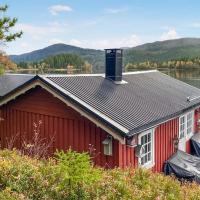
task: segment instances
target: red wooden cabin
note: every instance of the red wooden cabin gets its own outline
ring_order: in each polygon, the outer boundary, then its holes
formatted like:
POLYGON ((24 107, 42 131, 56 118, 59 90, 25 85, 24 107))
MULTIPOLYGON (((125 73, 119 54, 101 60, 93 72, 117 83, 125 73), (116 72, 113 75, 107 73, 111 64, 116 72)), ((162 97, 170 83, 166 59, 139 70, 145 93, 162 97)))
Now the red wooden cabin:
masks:
POLYGON ((0 134, 1 146, 4 148, 11 137, 18 135, 14 145, 19 149, 23 138, 29 140, 33 137, 34 129, 33 123, 41 122, 40 138, 55 138, 50 153, 58 149, 62 149, 66 150, 70 148, 79 152, 93 150, 94 162, 98 165, 109 168, 120 167, 124 168, 129 166, 150 168, 155 171, 159 172, 163 170, 163 164, 176 150, 177 145, 180 150, 190 153, 190 137, 199 131, 199 124, 200 90, 194 87, 156 71, 151 71, 127 73, 122 74, 122 51, 118 49, 106 50, 106 71, 105 76, 101 74, 93 75, 45 75, 39 76, 17 75, 7 75, 0 77, 0 134))

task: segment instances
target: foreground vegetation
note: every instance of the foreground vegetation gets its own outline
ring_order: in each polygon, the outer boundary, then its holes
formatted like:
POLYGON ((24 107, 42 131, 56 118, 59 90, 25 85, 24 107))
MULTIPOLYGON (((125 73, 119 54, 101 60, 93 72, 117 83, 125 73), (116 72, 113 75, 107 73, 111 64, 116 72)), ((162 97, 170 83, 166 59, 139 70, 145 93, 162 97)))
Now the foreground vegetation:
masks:
POLYGON ((7 56, 2 52, 0 50, 0 75, 4 73, 4 72, 8 70, 15 71, 17 70, 17 65, 10 60, 8 56, 7 56))
POLYGON ((56 153, 55 157, 47 160, 43 159, 32 158, 21 154, 15 150, 0 150, 0 199, 3 200, 57 200, 80 199, 97 200, 112 200, 116 199, 135 200, 185 200, 183 199, 194 200, 200 199, 200 186, 194 183, 188 183, 182 184, 172 177, 167 177, 161 174, 155 174, 149 171, 139 169, 135 170, 131 169, 121 170, 122 169, 104 170, 93 166, 87 153, 77 153, 70 150, 66 153, 62 152, 56 153))
POLYGON ((6 5, 0 5, 0 75, 2 75, 3 74, 5 70, 15 70, 17 67, 17 65, 10 60, 8 56, 5 55, 5 52, 2 51, 2 47, 7 43, 17 39, 21 37, 23 33, 21 32, 23 31, 17 32, 13 32, 12 28, 16 25, 17 21, 17 18, 11 18, 5 15, 8 9, 8 6, 6 5))

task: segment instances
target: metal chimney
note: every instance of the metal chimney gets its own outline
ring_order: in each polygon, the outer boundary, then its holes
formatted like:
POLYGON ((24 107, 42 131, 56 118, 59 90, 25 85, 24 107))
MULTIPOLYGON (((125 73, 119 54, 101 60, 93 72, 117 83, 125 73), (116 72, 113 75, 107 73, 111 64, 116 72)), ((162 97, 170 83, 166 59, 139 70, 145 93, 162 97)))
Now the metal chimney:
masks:
POLYGON ((105 49, 106 64, 106 68, 105 77, 108 79, 112 80, 116 82, 121 82, 122 80, 122 68, 123 50, 121 49, 105 49))

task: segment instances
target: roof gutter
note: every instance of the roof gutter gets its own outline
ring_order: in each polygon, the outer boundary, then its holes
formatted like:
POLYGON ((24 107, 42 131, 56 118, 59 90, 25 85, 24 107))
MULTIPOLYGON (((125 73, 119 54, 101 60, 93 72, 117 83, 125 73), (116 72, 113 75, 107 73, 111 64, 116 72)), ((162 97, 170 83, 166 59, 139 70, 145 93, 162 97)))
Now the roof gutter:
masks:
POLYGON ((128 138, 130 138, 135 135, 150 129, 154 128, 159 125, 165 123, 169 121, 177 118, 186 112, 188 112, 190 110, 198 108, 200 106, 200 102, 198 103, 197 103, 187 108, 173 114, 168 116, 152 122, 151 123, 150 122, 148 126, 144 126, 138 127, 130 131, 128 135, 128 138))

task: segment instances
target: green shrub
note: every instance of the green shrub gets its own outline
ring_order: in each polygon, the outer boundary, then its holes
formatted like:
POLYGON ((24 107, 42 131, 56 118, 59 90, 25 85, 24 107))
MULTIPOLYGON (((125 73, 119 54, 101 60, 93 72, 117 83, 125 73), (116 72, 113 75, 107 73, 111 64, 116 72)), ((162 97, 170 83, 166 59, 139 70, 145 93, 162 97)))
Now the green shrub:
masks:
POLYGON ((54 158, 43 160, 41 160, 22 155, 18 151, 0 150, 0 199, 3 200, 79 200, 77 199, 86 200, 142 200, 196 200, 200 199, 200 186, 195 183, 181 183, 173 177, 167 177, 159 173, 154 173, 148 170, 140 169, 124 169, 126 170, 116 169, 104 170, 93 166, 88 153, 77 153, 71 150, 64 152, 57 152, 54 158))
POLYGON ((22 194, 19 194, 15 192, 12 192, 10 188, 6 188, 6 189, 1 191, 0 194, 0 199, 3 200, 24 200, 28 199, 22 194))
POLYGON ((100 178, 100 171, 92 166, 91 159, 88 153, 79 153, 75 152, 70 149, 66 152, 62 151, 56 153, 56 158, 57 162, 56 169, 57 173, 62 177, 61 183, 61 187, 68 184, 71 185, 86 184, 90 184, 96 181, 100 178))
POLYGON ((55 155, 55 160, 47 163, 42 169, 42 173, 45 178, 48 182, 48 188, 49 186, 48 194, 54 199, 77 199, 79 198, 84 199, 87 195, 86 191, 85 186, 92 187, 92 184, 97 181, 101 178, 101 170, 93 167, 90 157, 88 153, 79 153, 75 152, 70 149, 66 153, 63 151, 57 152, 55 155))

